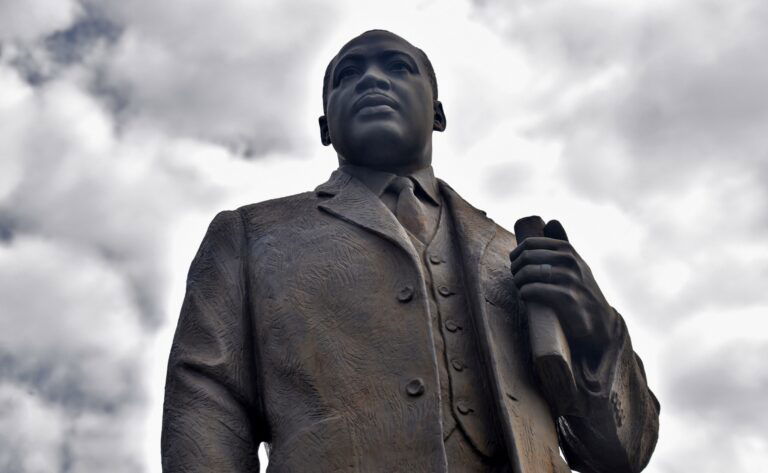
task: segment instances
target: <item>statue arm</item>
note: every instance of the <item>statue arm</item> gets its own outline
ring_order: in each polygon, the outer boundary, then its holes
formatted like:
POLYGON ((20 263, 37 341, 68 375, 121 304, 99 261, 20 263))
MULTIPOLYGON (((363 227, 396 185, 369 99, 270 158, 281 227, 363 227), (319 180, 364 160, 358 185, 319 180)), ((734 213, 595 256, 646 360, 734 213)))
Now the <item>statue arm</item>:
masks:
POLYGON ((583 407, 583 416, 563 416, 558 419, 558 432, 562 449, 571 468, 584 473, 638 473, 647 465, 655 446, 658 436, 660 404, 647 385, 645 371, 641 360, 633 351, 630 338, 624 321, 617 312, 617 333, 610 346, 602 354, 601 359, 591 361, 581 360, 574 366, 583 407))
POLYGON ((170 354, 165 392, 161 448, 163 473, 224 472, 259 472, 258 445, 264 438, 259 406, 250 315, 247 303, 244 248, 245 244, 244 226, 239 211, 224 211, 214 218, 193 261, 188 275, 187 288, 170 354))

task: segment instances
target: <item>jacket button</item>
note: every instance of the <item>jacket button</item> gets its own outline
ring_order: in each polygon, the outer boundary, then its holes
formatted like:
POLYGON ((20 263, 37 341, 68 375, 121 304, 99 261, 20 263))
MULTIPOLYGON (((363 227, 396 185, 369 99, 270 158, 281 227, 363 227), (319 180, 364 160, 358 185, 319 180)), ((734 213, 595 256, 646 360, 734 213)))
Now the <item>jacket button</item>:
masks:
POLYGON ((462 328, 452 320, 450 320, 450 319, 445 322, 445 326, 447 330, 451 332, 455 332, 460 329, 462 328))
POLYGON ((446 286, 441 286, 438 288, 438 292, 442 295, 446 297, 451 295, 453 293, 450 288, 449 288, 446 286))
POLYGON ((406 392, 409 396, 416 397, 420 396, 425 392, 425 387, 423 381, 419 378, 414 378, 407 383, 406 388, 406 392))
POLYGON ((474 411, 474 409, 469 406, 465 401, 459 401, 457 404, 457 410, 463 415, 467 415, 474 411))
POLYGON ((409 301, 412 300, 414 292, 413 288, 410 286, 405 286, 397 293, 397 298, 399 301, 404 303, 409 301))
POLYGON ((451 364, 456 371, 461 371, 463 370, 465 366, 464 365, 460 360, 454 359, 451 364))
POLYGON ((439 255, 435 254, 431 254, 429 258, 430 262, 436 265, 442 263, 442 259, 439 255))

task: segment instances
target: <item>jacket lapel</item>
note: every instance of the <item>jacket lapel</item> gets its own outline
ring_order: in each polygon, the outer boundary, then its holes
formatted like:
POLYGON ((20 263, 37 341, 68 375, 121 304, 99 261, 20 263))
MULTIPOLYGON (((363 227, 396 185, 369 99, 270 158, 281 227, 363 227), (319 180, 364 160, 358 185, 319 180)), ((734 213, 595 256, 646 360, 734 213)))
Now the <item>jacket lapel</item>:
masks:
POLYGON ((447 202, 454 218, 458 246, 461 250, 464 267, 464 275, 480 352, 484 361, 490 392, 496 407, 513 473, 552 473, 570 471, 557 453, 557 438, 548 408, 533 386, 525 385, 523 374, 514 372, 514 364, 509 361, 521 354, 513 352, 514 334, 497 318, 493 319, 489 317, 485 296, 484 282, 487 278, 485 265, 483 257, 496 233, 496 224, 461 198, 444 182, 440 181, 441 191, 447 202), (523 395, 518 399, 510 394, 511 390, 506 388, 515 384, 523 395), (524 407, 519 407, 517 403, 524 403, 524 407))
POLYGON ((485 270, 482 257, 496 233, 496 224, 481 211, 473 207, 465 201, 448 185, 440 181, 441 189, 453 214, 457 236, 457 242, 461 250, 465 280, 480 351, 486 368, 486 375, 489 382, 490 393, 497 408, 497 412, 514 472, 519 473, 530 471, 524 467, 519 455, 514 430, 509 413, 505 411, 506 400, 504 396, 503 380, 508 369, 499 358, 498 344, 506 342, 495 340, 501 335, 492 331, 485 303, 485 294, 483 284, 485 270))
POLYGON ((496 224, 486 216, 484 212, 473 207, 463 199, 447 184, 441 180, 438 180, 442 195, 445 196, 449 209, 452 213, 458 238, 462 251, 463 263, 472 275, 478 274, 479 266, 485 250, 496 233, 496 224))
POLYGON ((317 187, 315 191, 319 196, 330 196, 332 197, 319 203, 318 207, 331 215, 360 227, 390 241, 401 248, 418 264, 419 259, 405 230, 392 213, 377 196, 366 187, 363 183, 342 171, 335 170, 329 181, 317 187))

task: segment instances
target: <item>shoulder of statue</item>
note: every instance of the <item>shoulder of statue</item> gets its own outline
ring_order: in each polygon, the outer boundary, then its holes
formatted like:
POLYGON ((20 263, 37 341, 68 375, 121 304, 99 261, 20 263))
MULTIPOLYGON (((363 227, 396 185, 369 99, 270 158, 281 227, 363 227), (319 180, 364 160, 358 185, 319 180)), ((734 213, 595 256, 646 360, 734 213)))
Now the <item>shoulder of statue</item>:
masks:
POLYGON ((260 226, 290 221, 291 218, 307 212, 316 207, 317 197, 315 191, 310 191, 297 194, 262 201, 241 206, 236 210, 240 215, 246 227, 256 224, 260 226))

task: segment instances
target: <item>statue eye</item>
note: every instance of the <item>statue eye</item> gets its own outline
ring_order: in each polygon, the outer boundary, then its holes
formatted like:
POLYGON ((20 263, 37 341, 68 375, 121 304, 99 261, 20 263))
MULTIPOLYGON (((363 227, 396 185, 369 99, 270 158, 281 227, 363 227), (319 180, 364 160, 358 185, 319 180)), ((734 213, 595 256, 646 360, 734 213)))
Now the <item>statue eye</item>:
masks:
POLYGON ((349 77, 356 75, 358 71, 355 67, 350 66, 342 69, 337 75, 337 81, 341 81, 349 77))
POLYGON ((396 60, 389 63, 389 69, 393 71, 398 71, 400 72, 405 71, 412 72, 412 68, 411 67, 407 62, 400 60, 396 60))

